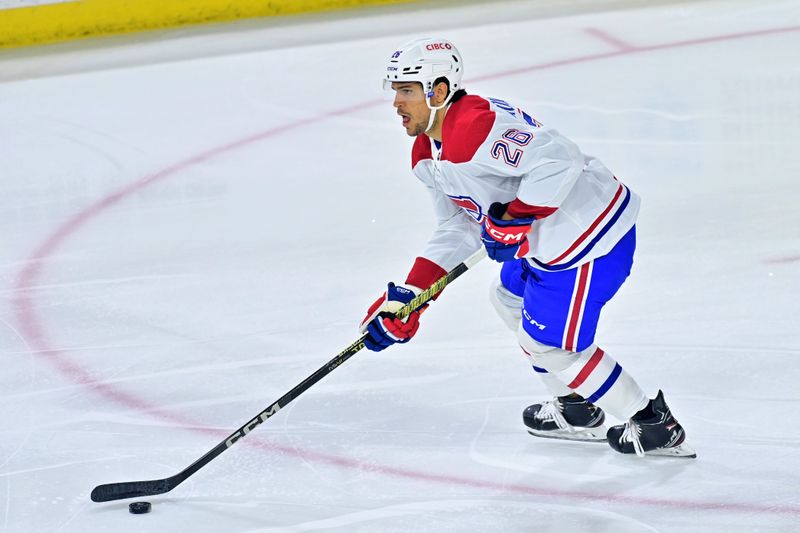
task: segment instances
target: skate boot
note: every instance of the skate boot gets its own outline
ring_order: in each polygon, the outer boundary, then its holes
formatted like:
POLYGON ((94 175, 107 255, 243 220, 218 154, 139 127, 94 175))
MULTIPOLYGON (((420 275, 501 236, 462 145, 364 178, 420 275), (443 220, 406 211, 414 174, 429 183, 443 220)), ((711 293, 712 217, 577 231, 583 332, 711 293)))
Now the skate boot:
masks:
POLYGON ((625 454, 635 454, 640 457, 646 455, 656 455, 695 458, 697 453, 685 443, 685 433, 682 427, 673 416, 664 399, 662 391, 659 391, 655 399, 650 400, 649 404, 624 424, 611 427, 608 431, 607 438, 609 445, 618 452, 625 454))
POLYGON ((523 413, 523 421, 529 433, 536 436, 560 439, 582 441, 606 441, 606 429, 603 425, 605 414, 601 409, 577 394, 558 397, 553 400, 528 406, 523 413))

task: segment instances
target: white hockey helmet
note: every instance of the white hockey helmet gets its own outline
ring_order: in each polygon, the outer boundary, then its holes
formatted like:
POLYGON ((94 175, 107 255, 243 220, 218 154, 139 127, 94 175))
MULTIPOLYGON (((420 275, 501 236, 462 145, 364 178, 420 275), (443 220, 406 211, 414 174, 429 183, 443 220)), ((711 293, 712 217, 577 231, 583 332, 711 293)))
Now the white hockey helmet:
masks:
POLYGON ((432 109, 438 109, 447 105, 455 91, 462 89, 463 63, 461 55, 455 46, 447 40, 436 38, 423 38, 407 42, 392 54, 387 64, 385 77, 383 82, 385 90, 388 90, 393 82, 418 82, 422 84, 428 106, 432 109), (432 107, 430 103, 430 98, 433 94, 434 81, 442 77, 447 79, 449 86, 449 93, 442 106, 432 107))

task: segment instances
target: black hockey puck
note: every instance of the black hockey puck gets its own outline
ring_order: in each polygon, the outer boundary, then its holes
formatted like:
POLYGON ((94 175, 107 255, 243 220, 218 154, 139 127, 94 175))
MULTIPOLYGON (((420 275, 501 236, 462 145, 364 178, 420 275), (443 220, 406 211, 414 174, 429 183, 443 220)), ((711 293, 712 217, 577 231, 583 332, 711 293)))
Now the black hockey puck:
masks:
POLYGON ((151 508, 151 504, 148 502, 135 502, 130 504, 129 505, 129 512, 133 514, 145 514, 150 512, 151 508))

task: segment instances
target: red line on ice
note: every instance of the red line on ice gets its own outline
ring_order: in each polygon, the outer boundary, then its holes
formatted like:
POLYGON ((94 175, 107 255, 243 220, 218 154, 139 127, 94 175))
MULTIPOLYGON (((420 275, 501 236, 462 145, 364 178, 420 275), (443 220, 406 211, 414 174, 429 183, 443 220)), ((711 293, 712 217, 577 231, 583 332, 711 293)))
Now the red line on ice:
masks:
MULTIPOLYGON (((130 184, 88 206, 62 224, 35 248, 16 278, 12 304, 20 330, 32 348, 35 355, 45 359, 67 378, 106 398, 126 407, 183 427, 222 438, 228 434, 216 430, 197 428, 197 424, 96 379, 88 371, 69 359, 63 351, 53 348, 35 311, 33 296, 36 281, 51 255, 71 236, 107 209, 122 201, 132 194, 156 182, 169 178, 198 163, 262 140, 268 139, 325 119, 350 114, 383 101, 371 101, 294 122, 230 142, 176 163, 130 184)), ((638 498, 621 495, 541 488, 418 471, 385 465, 377 465, 345 457, 275 445, 251 437, 243 443, 259 448, 326 464, 403 478, 543 497, 625 504, 647 505, 683 509, 773 513, 800 515, 800 507, 787 505, 750 504, 738 502, 709 502, 653 498, 638 498)), ((800 31, 800 25, 702 38, 620 50, 614 52, 576 57, 493 74, 471 79, 476 81, 500 78, 518 74, 632 54, 738 39, 800 31)))
POLYGON ((635 47, 626 42, 623 41, 614 35, 597 28, 586 28, 584 32, 619 49, 624 51, 635 50, 635 47))
POLYGON ((796 32, 800 31, 800 26, 789 26, 787 27, 773 28, 723 35, 706 37, 638 47, 564 59, 495 73, 488 75, 470 78, 470 82, 488 80, 552 68, 623 56, 711 43, 796 32))
POLYGON ((766 260, 766 263, 771 264, 784 264, 796 262, 800 262, 800 254, 795 256, 790 256, 774 258, 766 260))

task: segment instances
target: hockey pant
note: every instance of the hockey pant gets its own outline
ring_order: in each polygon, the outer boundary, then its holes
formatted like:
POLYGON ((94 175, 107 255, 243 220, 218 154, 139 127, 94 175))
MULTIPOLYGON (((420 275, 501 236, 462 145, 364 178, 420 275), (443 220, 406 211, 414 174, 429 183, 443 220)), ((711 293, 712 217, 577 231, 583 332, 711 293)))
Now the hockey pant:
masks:
POLYGON ((536 372, 555 396, 564 396, 575 392, 620 420, 626 420, 647 405, 648 400, 644 392, 630 375, 606 352, 593 343, 601 310, 617 291, 630 273, 635 247, 635 228, 632 228, 608 254, 575 268, 561 271, 546 271, 533 267, 524 259, 504 263, 499 281, 492 287, 491 300, 501 318, 517 335, 518 341, 536 372))

